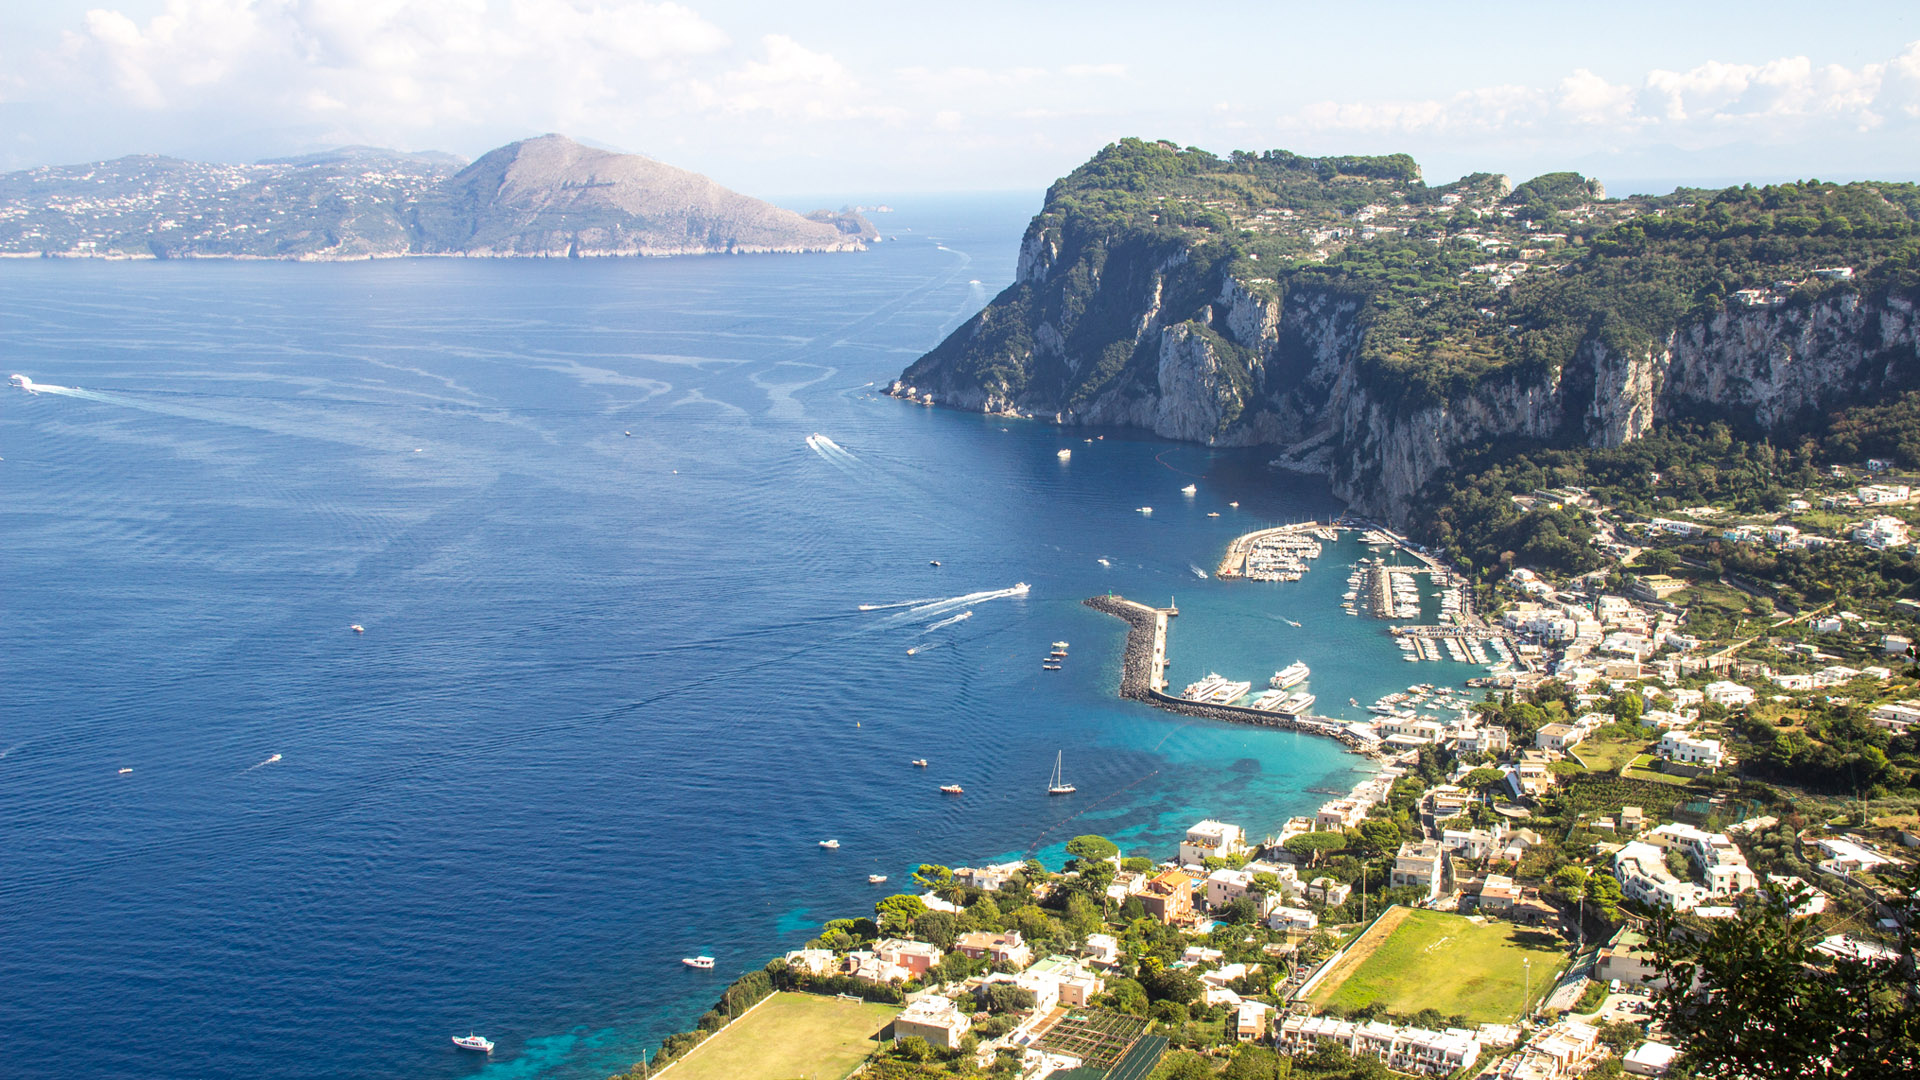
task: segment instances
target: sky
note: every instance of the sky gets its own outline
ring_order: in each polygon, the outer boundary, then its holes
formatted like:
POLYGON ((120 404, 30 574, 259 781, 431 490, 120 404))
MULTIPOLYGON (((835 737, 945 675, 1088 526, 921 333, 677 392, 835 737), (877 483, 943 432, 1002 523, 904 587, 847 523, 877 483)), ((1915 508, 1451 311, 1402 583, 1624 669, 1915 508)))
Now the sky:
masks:
POLYGON ((1567 168, 1601 178, 1613 192, 1812 177, 1920 179, 1920 3, 1617 3, 1611 4, 1263 3, 1000 2, 729 0, 0 0, 0 171, 145 153, 236 163, 354 143, 475 156, 513 140, 552 131, 692 169, 753 194, 1039 190, 1114 139, 1134 135, 1224 151, 1282 148, 1305 154, 1412 153, 1435 184, 1478 170, 1524 177, 1567 168))

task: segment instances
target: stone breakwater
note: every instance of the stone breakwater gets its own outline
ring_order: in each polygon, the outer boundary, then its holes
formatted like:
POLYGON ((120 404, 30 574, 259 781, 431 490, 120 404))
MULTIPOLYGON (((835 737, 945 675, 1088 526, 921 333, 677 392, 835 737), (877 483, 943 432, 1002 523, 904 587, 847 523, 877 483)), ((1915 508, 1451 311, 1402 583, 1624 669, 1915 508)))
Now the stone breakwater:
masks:
POLYGON ((1201 718, 1297 731, 1333 738, 1357 753, 1377 754, 1379 743, 1368 741, 1341 722, 1234 706, 1198 703, 1164 693, 1156 688, 1158 673, 1155 668, 1157 658, 1164 655, 1162 611, 1112 594, 1085 599, 1086 606, 1121 619, 1129 625, 1123 656, 1119 697, 1146 702, 1169 712, 1201 718))

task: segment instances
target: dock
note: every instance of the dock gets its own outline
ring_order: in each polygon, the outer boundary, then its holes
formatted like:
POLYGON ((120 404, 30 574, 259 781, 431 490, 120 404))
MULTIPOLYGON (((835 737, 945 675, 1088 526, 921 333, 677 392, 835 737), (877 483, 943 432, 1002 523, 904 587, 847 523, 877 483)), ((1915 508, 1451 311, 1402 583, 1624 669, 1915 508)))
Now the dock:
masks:
POLYGON ((1165 693, 1165 673, 1169 619, 1178 609, 1153 607, 1110 594, 1086 599, 1084 605, 1128 622, 1129 629, 1124 650, 1119 692, 1121 698, 1142 701, 1175 714, 1323 735, 1337 740, 1358 753, 1377 750, 1377 743, 1368 742, 1341 721, 1304 714, 1292 715, 1231 705, 1202 704, 1165 693))
POLYGON ((1290 534, 1307 534, 1319 539, 1332 539, 1342 527, 1338 524, 1313 521, 1257 530, 1238 536, 1231 542, 1216 569, 1215 576, 1219 578, 1233 578, 1245 576, 1247 559, 1263 539, 1290 534))

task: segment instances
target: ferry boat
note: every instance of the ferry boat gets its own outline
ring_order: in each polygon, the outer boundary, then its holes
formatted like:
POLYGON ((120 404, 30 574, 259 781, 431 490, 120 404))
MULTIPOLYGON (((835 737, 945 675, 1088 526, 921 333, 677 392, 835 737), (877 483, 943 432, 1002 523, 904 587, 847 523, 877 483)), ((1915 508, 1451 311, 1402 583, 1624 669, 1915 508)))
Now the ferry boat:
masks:
POLYGON ((1296 714, 1303 713, 1313 705, 1317 699, 1316 695, 1304 691, 1291 694, 1278 707, 1278 711, 1285 713, 1296 714))
POLYGON ((688 967, 700 970, 712 970, 715 965, 715 958, 703 955, 689 958, 683 958, 682 963, 688 967))
POLYGON ((940 786, 940 792, 951 794, 963 794, 963 789, 961 785, 957 784, 948 784, 940 786))
POLYGON ((470 1032, 468 1036, 463 1037, 455 1036, 451 1040, 455 1046, 460 1048, 490 1054, 494 1048, 494 1043, 486 1038, 470 1032))
POLYGON ((1061 758, 1061 753, 1057 751, 1055 768, 1049 782, 1047 792, 1050 796, 1074 794, 1077 789, 1072 785, 1064 782, 1061 758))
POLYGON ((1303 662, 1297 661, 1287 667, 1275 673, 1270 680, 1269 686, 1274 689, 1288 689, 1306 680, 1310 674, 1310 668, 1303 662))
POLYGON ((1210 673, 1207 677, 1189 685, 1184 689, 1181 696, 1191 701, 1210 704, 1230 704, 1246 694, 1251 688, 1251 682, 1231 680, 1216 673, 1210 673))
POLYGON ((836 839, 821 840, 818 846, 824 849, 834 850, 839 848, 841 843, 836 839))

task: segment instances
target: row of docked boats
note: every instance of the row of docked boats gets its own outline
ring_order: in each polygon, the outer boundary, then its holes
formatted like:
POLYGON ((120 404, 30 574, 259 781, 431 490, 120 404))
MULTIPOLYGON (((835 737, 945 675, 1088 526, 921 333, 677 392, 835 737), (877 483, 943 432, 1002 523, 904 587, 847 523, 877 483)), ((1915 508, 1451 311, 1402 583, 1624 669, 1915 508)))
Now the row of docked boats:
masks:
POLYGON ((1062 670, 1064 661, 1067 657, 1069 644, 1065 641, 1057 641, 1052 643, 1051 649, 1046 659, 1043 660, 1043 670, 1056 671, 1062 670))

